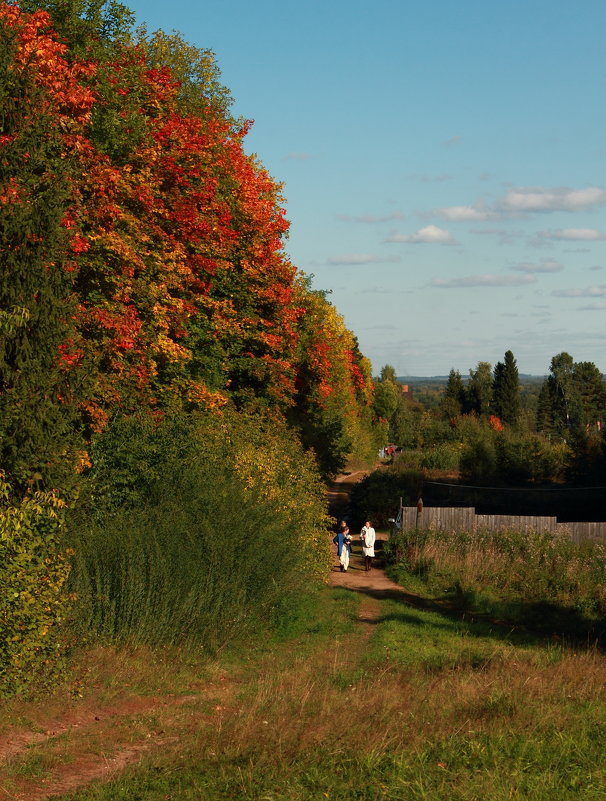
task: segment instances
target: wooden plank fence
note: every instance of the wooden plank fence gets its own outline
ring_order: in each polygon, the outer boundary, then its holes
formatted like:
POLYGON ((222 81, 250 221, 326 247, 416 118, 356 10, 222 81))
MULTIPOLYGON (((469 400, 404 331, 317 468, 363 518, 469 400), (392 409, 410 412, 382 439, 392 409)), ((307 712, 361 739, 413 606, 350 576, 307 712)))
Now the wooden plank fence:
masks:
POLYGON ((472 531, 477 529, 506 530, 528 530, 561 534, 570 536, 575 543, 589 540, 606 542, 606 522, 580 522, 558 523, 556 517, 521 516, 507 515, 477 515, 474 507, 424 507, 419 515, 416 507, 402 507, 402 528, 409 529, 417 527, 430 530, 451 530, 472 531))

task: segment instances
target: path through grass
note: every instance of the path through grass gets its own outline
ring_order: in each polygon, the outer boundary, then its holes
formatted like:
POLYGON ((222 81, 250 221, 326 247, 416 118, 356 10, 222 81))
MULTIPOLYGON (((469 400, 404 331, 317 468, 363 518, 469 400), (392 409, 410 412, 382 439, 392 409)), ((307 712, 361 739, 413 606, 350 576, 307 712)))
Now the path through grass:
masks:
MULTIPOLYGON (((60 795, 73 801, 174 801, 237 799, 244 801, 299 801, 389 799, 405 801, 478 801, 588 799, 606 799, 606 657, 594 650, 571 651, 557 641, 536 639, 495 624, 465 622, 431 609, 414 608, 396 599, 379 600, 343 588, 327 589, 315 608, 283 630, 279 639, 224 655, 212 669, 192 661, 188 672, 182 667, 179 689, 184 700, 181 704, 146 710, 121 723, 123 748, 146 741, 149 745, 137 755, 138 763, 110 779, 60 795)), ((54 777, 67 775, 81 754, 77 729, 63 734, 58 763, 51 760, 50 742, 35 745, 36 750, 14 756, 1 782, 18 799, 42 798, 35 788, 52 788, 54 777)), ((96 742, 97 752, 114 753, 114 743, 96 742)))

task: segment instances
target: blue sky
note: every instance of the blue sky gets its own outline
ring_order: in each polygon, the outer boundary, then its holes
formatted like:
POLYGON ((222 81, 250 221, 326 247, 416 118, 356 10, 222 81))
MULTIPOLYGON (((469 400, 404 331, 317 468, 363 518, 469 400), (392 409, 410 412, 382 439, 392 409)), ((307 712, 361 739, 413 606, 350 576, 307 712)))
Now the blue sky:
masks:
POLYGON ((578 361, 593 361, 606 373, 606 64, 604 42, 606 6, 603 0, 511 0, 504 2, 433 0, 317 1, 237 0, 200 4, 185 0, 137 2, 130 5, 150 29, 179 30, 190 43, 214 50, 224 81, 235 98, 234 112, 255 121, 247 146, 283 184, 291 228, 286 250, 299 269, 314 274, 314 287, 325 289, 378 372, 383 364, 392 363, 399 375, 444 375, 453 367, 465 373, 480 360, 496 363, 511 348, 523 373, 545 374, 552 356, 565 349, 578 361))

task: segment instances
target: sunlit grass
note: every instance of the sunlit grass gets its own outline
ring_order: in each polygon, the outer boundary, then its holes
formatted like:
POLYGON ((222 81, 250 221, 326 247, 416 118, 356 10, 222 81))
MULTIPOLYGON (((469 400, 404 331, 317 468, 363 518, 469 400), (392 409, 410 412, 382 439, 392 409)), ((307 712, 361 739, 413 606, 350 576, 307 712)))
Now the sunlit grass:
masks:
POLYGON ((240 674, 234 697, 222 712, 219 725, 200 724, 181 733, 178 744, 144 758, 144 762, 108 784, 90 787, 69 797, 75 801, 217 799, 313 801, 321 799, 392 799, 396 801, 474 801, 603 799, 606 780, 604 749, 606 742, 605 657, 593 648, 577 651, 496 624, 467 622, 433 609, 416 609, 396 601, 381 601, 375 621, 351 625, 359 596, 346 590, 327 591, 316 611, 318 616, 293 637, 286 636, 261 650, 240 674))

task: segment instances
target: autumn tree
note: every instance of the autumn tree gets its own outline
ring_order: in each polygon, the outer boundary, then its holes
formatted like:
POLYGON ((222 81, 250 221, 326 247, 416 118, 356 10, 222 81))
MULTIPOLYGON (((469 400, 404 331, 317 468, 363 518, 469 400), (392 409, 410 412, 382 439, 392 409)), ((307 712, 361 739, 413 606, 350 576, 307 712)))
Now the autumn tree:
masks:
POLYGON ((476 369, 470 369, 470 376, 465 395, 465 411, 474 413, 481 417, 487 417, 490 411, 493 393, 492 369, 490 363, 479 361, 476 369))
POLYGON ((74 321, 78 303, 73 290, 78 255, 86 245, 70 216, 78 170, 78 150, 81 132, 89 118, 94 96, 79 83, 92 69, 87 65, 70 65, 65 58, 67 48, 49 32, 49 17, 45 12, 23 15, 16 6, 0 6, 0 100, 3 112, 0 121, 0 240, 3 253, 0 286, 0 467, 9 477, 14 489, 33 485, 65 489, 71 484, 81 442, 78 432, 77 404, 85 394, 87 379, 80 368, 82 354, 77 345, 74 321))
POLYGON ((303 445, 314 450, 323 473, 332 474, 343 468, 348 458, 354 454, 366 459, 371 458, 379 445, 374 436, 372 415, 373 385, 369 361, 360 353, 357 340, 345 325, 343 319, 329 302, 324 292, 312 289, 310 278, 301 275, 296 286, 296 300, 301 312, 297 325, 298 339, 296 359, 295 403, 288 413, 291 423, 299 430, 303 445))

